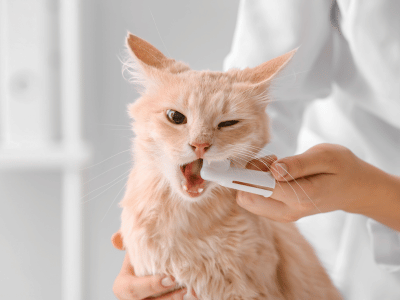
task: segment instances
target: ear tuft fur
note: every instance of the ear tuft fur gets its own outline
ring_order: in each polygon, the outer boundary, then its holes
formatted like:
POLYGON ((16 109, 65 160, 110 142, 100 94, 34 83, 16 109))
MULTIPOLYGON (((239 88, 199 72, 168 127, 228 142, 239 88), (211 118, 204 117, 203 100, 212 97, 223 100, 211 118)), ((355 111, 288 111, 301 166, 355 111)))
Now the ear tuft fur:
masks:
POLYGON ((188 66, 182 62, 178 62, 172 59, 168 58, 156 48, 146 41, 128 32, 126 43, 129 54, 122 62, 123 64, 123 73, 128 72, 130 78, 128 80, 133 83, 138 84, 145 87, 149 80, 156 79, 166 73, 175 74, 181 73, 190 70, 188 66))

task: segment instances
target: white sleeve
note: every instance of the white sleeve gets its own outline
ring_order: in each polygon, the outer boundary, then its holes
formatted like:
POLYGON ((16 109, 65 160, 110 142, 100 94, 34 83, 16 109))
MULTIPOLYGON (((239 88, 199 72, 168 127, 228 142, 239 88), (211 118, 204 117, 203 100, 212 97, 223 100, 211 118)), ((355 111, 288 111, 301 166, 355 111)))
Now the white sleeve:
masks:
POLYGON ((372 219, 368 219, 367 226, 370 236, 373 252, 375 262, 382 268, 389 272, 400 272, 400 232, 390 228, 372 219))
POLYGON ((330 0, 242 0, 240 4, 238 18, 231 51, 224 61, 224 69, 253 67, 300 46, 292 61, 286 68, 273 82, 271 93, 274 100, 269 104, 267 109, 271 122, 271 129, 272 139, 265 149, 274 153, 280 157, 294 154, 297 144, 297 138, 302 122, 304 111, 309 102, 315 99, 326 97, 331 92, 332 70, 332 27, 330 23, 330 0))

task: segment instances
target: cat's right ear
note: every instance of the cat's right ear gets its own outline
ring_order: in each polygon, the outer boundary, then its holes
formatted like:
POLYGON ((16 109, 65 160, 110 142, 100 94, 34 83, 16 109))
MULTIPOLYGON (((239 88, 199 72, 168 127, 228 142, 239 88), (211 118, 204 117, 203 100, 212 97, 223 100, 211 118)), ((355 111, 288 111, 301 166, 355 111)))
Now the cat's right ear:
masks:
POLYGON ((127 47, 130 54, 131 58, 124 66, 132 76, 135 83, 139 83, 146 87, 148 82, 152 82, 168 75, 181 72, 190 69, 187 65, 167 57, 155 47, 146 41, 132 34, 128 33, 126 41, 127 47))
POLYGON ((163 69, 168 58, 148 42, 132 34, 128 33, 126 40, 126 44, 129 55, 128 59, 124 61, 123 70, 129 74, 129 81, 135 84, 138 84, 146 89, 150 83, 155 82, 158 76, 158 70, 163 69))
POLYGON ((131 54, 136 61, 138 63, 144 68, 155 68, 160 69, 164 68, 167 63, 169 59, 162 53, 152 45, 146 41, 132 34, 128 33, 127 40, 126 39, 127 46, 131 54))

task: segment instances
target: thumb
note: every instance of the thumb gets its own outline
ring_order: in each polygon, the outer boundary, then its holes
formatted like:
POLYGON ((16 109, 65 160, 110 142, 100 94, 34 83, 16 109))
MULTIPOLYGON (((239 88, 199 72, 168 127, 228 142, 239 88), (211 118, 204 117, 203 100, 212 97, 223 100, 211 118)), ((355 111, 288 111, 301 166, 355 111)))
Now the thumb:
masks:
POLYGON ((324 173, 332 173, 332 162, 335 154, 334 151, 327 151, 321 147, 316 146, 312 148, 301 154, 293 156, 280 159, 274 162, 271 166, 271 171, 276 180, 283 181, 296 179, 302 177, 314 175, 324 173))

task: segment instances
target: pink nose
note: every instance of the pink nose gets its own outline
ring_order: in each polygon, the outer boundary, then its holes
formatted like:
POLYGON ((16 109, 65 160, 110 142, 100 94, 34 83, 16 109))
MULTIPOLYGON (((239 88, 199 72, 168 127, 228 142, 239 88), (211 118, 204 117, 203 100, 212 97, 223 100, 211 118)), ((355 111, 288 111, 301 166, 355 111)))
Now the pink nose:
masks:
POLYGON ((204 154, 211 146, 209 143, 199 143, 195 142, 191 144, 190 145, 198 158, 203 158, 204 154))

